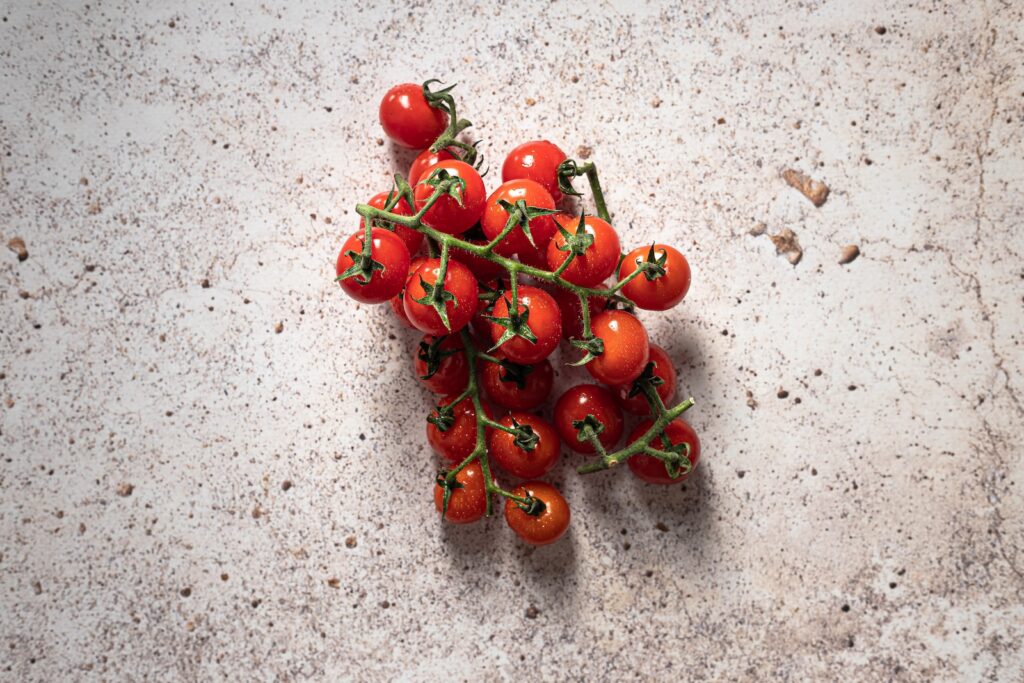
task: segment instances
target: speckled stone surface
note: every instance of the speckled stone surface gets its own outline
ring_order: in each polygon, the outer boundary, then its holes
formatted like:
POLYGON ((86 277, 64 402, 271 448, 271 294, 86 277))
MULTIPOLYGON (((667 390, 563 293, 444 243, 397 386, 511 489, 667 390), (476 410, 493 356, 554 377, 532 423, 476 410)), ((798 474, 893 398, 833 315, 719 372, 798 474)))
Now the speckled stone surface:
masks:
POLYGON ((1024 272, 1024 17, 1019 3, 880 2, 712 3, 689 11, 650 3, 511 3, 485 11, 468 2, 387 4, 355 10, 336 2, 272 3, 38 3, 0 2, 0 237, 25 243, 0 253, 0 679, 7 680, 539 680, 1020 680, 1024 666, 1024 505, 1022 499, 1024 272), (677 363, 705 449, 699 476, 677 489, 641 486, 626 470, 579 478, 568 455, 554 475, 575 511, 570 535, 556 546, 535 550, 520 545, 499 518, 466 530, 439 525, 430 500, 435 461, 422 432, 430 398, 410 374, 414 337, 385 310, 354 305, 332 282, 335 253, 354 225, 353 205, 383 188, 411 156, 381 143, 375 108, 384 88, 430 76, 453 82, 494 169, 514 143, 543 136, 596 161, 624 244, 673 241, 691 258, 695 283, 680 309, 642 318, 677 363), (831 195, 819 209, 780 177, 790 167, 828 184, 831 195), (795 267, 768 239, 788 227, 803 249, 795 267), (840 266, 841 250, 852 243, 861 257, 840 266))

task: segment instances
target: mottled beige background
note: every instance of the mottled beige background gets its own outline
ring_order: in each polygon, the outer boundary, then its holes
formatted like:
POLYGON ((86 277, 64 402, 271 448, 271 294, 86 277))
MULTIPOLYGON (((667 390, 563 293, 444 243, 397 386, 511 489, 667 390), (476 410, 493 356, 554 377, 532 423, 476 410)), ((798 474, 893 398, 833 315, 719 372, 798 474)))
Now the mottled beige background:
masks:
POLYGON ((29 258, 0 249, 0 677, 4 680, 499 680, 1021 680, 1024 595, 1022 472, 1024 253, 1024 16, 1015 2, 713 2, 682 9, 650 3, 514 2, 486 11, 468 2, 408 2, 349 9, 344 2, 55 3, 5 0, 0 14, 0 238, 23 238, 29 258), (422 432, 429 399, 410 376, 411 335, 383 309, 356 308, 332 282, 335 252, 355 222, 352 206, 382 188, 410 157, 378 143, 377 103, 386 86, 430 77, 453 82, 493 165, 517 142, 546 135, 574 153, 590 147, 625 244, 664 240, 682 245, 696 271, 691 295, 679 310, 643 318, 676 360, 706 449, 698 478, 679 489, 646 488, 623 471, 579 479, 570 456, 555 475, 576 512, 568 540, 540 551, 519 545, 500 519, 469 529, 442 528, 433 515, 430 489, 436 465, 422 432), (787 167, 810 172, 833 189, 819 209, 779 178, 787 167), (791 228, 804 250, 796 267, 750 230, 762 222, 772 234, 791 228), (836 262, 846 244, 859 244, 863 256, 844 267, 836 262))

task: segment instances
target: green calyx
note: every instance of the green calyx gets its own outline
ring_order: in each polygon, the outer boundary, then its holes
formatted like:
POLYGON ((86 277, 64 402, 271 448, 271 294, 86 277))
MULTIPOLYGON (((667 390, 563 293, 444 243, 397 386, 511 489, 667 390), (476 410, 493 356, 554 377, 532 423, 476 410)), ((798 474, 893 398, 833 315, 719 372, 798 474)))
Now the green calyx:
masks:
POLYGON ((424 292, 424 296, 419 298, 413 298, 415 302, 434 308, 446 329, 451 330, 446 303, 451 300, 453 307, 458 307, 458 301, 455 296, 444 288, 443 283, 428 283, 420 274, 420 284, 424 292))
POLYGON ((529 313, 529 308, 524 306, 522 313, 512 310, 512 303, 506 298, 506 302, 509 312, 507 317, 483 316, 489 321, 505 329, 501 336, 491 348, 492 352, 514 337, 520 337, 532 343, 536 343, 537 338, 528 325, 529 313))
POLYGON ((353 260, 353 264, 336 278, 337 282, 354 277, 357 284, 364 285, 368 284, 371 280, 374 271, 385 271, 385 266, 365 253, 352 250, 347 250, 344 254, 353 260))
POLYGON ((507 359, 502 359, 499 364, 503 371, 498 373, 500 381, 505 382, 515 383, 520 390, 525 389, 527 376, 535 369, 532 366, 516 363, 507 359))
POLYGON ((538 498, 531 496, 527 496, 525 501, 516 501, 516 506, 528 515, 538 517, 543 513, 546 508, 545 504, 538 498))
POLYGON ((457 135, 472 125, 470 121, 458 118, 455 100, 451 93, 455 86, 453 85, 436 90, 431 90, 431 86, 436 83, 442 83, 437 79, 431 79, 424 82, 422 87, 424 96, 430 106, 441 109, 448 114, 449 122, 445 130, 430 147, 431 151, 435 153, 443 149, 451 147, 461 150, 461 159, 467 163, 478 167, 480 161, 477 157, 477 143, 468 143, 458 140, 457 135))
POLYGON ((643 275, 649 281, 653 281, 666 274, 665 263, 666 265, 668 255, 666 250, 662 249, 660 257, 655 254, 655 246, 653 243, 644 261, 637 264, 637 267, 643 271, 643 275))
POLYGON ((441 168, 435 168, 426 180, 420 181, 433 188, 442 190, 441 194, 450 196, 455 199, 459 206, 463 206, 463 199, 466 185, 465 180, 458 176, 450 174, 447 169, 441 168))
POLYGON ((581 210, 579 221, 575 233, 570 233, 558 224, 558 229, 564 239, 564 244, 557 246, 559 250, 568 252, 576 256, 583 255, 586 251, 594 242, 594 236, 586 232, 585 213, 581 210))
POLYGON ((506 290, 504 281, 499 278, 495 283, 494 288, 485 282, 479 282, 479 288, 478 299, 488 303, 482 312, 487 315, 493 312, 494 307, 506 290))
POLYGON ((437 337, 430 343, 423 341, 419 342, 418 358, 426 364, 426 374, 420 376, 420 378, 425 380, 431 378, 439 370, 441 362, 445 358, 460 352, 460 349, 450 348, 442 348, 442 344, 449 338, 445 336, 437 337))
POLYGON ((630 398, 645 392, 644 391, 645 386, 656 387, 660 386, 665 383, 661 377, 654 375, 654 370, 656 366, 655 362, 649 361, 640 375, 633 383, 628 394, 630 398))
POLYGON ((437 485, 441 487, 443 491, 442 510, 442 518, 446 515, 451 495, 454 490, 464 486, 453 477, 449 480, 447 471, 442 470, 438 472, 436 479, 437 485))
POLYGON ((574 347, 585 351, 584 356, 577 361, 569 363, 570 366, 577 367, 585 365, 604 353, 604 344, 602 339, 597 337, 592 336, 585 339, 571 339, 570 344, 574 347))
POLYGON ((502 199, 497 203, 508 213, 509 217, 504 228, 503 232, 508 233, 518 224, 532 246, 537 247, 530 230, 530 222, 533 218, 557 214, 558 210, 528 206, 524 200, 517 200, 514 204, 502 199))
POLYGON ((452 409, 453 403, 445 406, 436 406, 435 408, 427 418, 427 422, 434 425, 442 433, 448 431, 454 423, 454 413, 452 409))
POLYGON ((528 452, 533 451, 536 447, 539 441, 539 435, 533 430, 531 426, 521 424, 512 417, 513 438, 513 442, 516 447, 528 452))
POLYGON ((572 425, 577 431, 577 437, 582 442, 588 442, 593 440, 597 440, 599 435, 604 431, 605 427, 596 417, 591 414, 587 414, 582 420, 576 420, 572 421, 572 425))
POLYGON ((561 163, 557 170, 558 186, 560 191, 567 196, 583 196, 579 192, 574 189, 571 183, 572 179, 582 174, 575 160, 567 159, 561 163))

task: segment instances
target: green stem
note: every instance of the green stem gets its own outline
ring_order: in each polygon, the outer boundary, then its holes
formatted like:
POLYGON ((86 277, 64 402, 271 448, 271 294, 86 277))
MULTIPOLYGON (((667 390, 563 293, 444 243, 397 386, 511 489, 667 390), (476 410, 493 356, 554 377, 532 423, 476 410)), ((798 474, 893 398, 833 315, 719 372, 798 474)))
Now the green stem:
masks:
POLYGON ((608 210, 606 206, 604 195, 599 181, 596 166, 593 162, 586 162, 581 168, 586 174, 591 190, 598 216, 606 222, 611 223, 611 218, 608 210))
POLYGON ((667 410, 656 418, 650 428, 638 439, 621 450, 602 456, 582 465, 577 468, 578 474, 587 474, 611 468, 616 466, 634 455, 642 453, 648 448, 651 441, 660 435, 668 424, 694 405, 694 401, 691 397, 676 406, 667 410))

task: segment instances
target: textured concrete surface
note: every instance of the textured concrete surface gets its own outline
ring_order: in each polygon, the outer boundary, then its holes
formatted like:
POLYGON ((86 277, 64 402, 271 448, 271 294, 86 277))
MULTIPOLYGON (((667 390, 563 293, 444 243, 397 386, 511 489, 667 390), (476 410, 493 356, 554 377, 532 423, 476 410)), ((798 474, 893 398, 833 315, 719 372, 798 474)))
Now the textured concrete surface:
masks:
POLYGON ((467 2, 392 4, 346 10, 343 3, 63 3, 0 1, 0 237, 23 239, 28 258, 0 253, 0 450, 0 680, 547 679, 1020 680, 1024 661, 1024 508, 1022 504, 1024 213, 1024 18, 1018 2, 886 2, 712 3, 690 11, 645 3, 514 3, 484 11, 467 2), (386 86, 430 77, 459 82, 460 101, 494 165, 517 142, 545 135, 572 151, 589 146, 626 245, 667 239, 684 247, 696 274, 684 306, 643 320, 676 360, 706 449, 698 478, 672 491, 641 486, 625 471, 579 479, 568 456, 556 475, 576 513, 568 540, 543 550, 523 548, 498 518, 471 529, 442 528, 433 515, 430 488, 436 465, 422 432, 429 400, 409 373, 413 337, 384 310, 354 306, 331 281, 335 252, 355 221, 351 206, 382 188, 410 157, 379 142, 376 105, 386 86), (787 167, 808 173, 832 189, 819 209, 779 177, 787 167), (757 230, 792 230, 804 252, 795 267, 757 230), (846 266, 836 263, 849 243, 863 253, 846 266))

